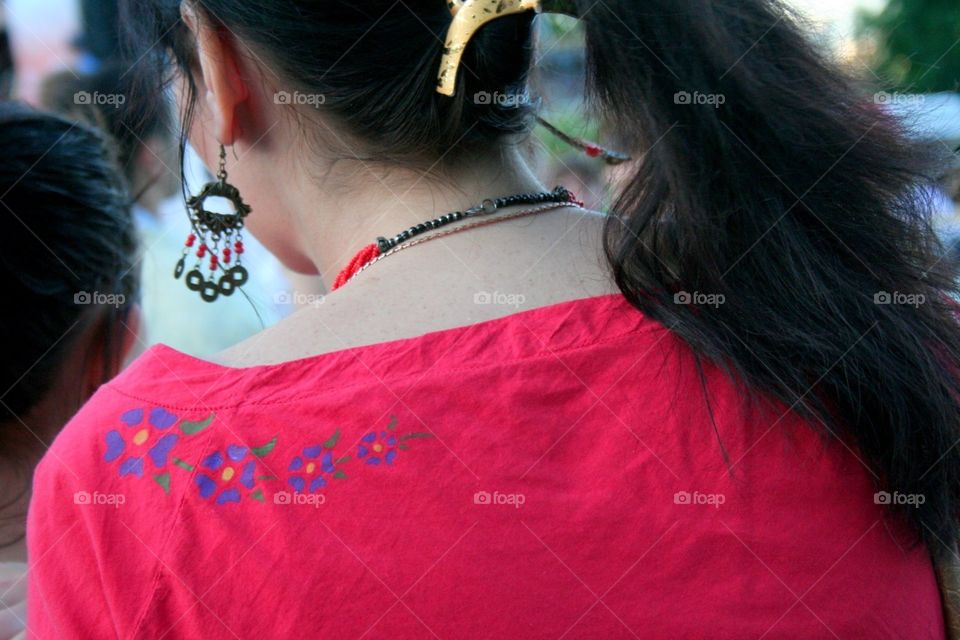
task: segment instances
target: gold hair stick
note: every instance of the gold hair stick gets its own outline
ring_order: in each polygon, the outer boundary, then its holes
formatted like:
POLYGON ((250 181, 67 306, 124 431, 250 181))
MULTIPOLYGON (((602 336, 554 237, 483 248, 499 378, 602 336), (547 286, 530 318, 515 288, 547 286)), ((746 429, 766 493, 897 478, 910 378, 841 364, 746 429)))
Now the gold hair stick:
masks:
POLYGON ((528 11, 562 13, 578 17, 576 3, 572 0, 484 0, 446 0, 454 20, 447 33, 438 81, 438 92, 447 96, 454 96, 456 89, 457 73, 467 46, 478 30, 495 19, 528 11))

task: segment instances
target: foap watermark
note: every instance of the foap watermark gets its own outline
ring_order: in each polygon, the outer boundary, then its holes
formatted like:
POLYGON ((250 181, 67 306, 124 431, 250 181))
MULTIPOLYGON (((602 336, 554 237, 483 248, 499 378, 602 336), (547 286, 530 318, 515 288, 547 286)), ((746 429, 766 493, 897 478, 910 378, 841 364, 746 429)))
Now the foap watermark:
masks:
POLYGON ((698 91, 691 92, 685 91, 679 91, 674 96, 674 101, 676 105, 685 106, 689 105, 694 106, 711 106, 717 109, 726 103, 726 96, 723 94, 718 94, 702 93, 698 91))
POLYGON ((278 505, 293 506, 309 506, 314 508, 318 508, 326 502, 326 496, 323 494, 315 494, 281 491, 274 494, 273 499, 274 503, 278 505))
POLYGON ((126 103, 126 95, 119 93, 103 93, 97 92, 79 91, 74 94, 74 102, 76 105, 93 106, 111 106, 115 108, 119 108, 126 103))
POLYGON ((926 303, 926 297, 922 294, 909 294, 898 292, 893 292, 879 291, 874 296, 874 303, 878 305, 899 305, 910 306, 917 308, 926 303))
POLYGON ((78 491, 74 493, 74 504, 84 506, 107 506, 119 509, 119 507, 125 504, 126 498, 124 494, 114 494, 96 492, 78 491))
POLYGON ((118 308, 126 304, 126 297, 124 294, 104 293, 96 291, 92 292, 81 291, 74 294, 74 304, 81 305, 102 305, 113 306, 118 308))
POLYGON ((474 295, 474 304, 481 305, 490 305, 509 306, 517 308, 525 304, 526 298, 523 294, 480 291, 474 295))
POLYGON ((893 506, 910 506, 917 508, 925 503, 925 495, 921 494, 905 494, 897 491, 891 492, 882 491, 874 493, 874 503, 878 505, 893 506))
POLYGON ((501 493, 497 491, 492 492, 484 491, 479 491, 474 494, 473 500, 475 505, 503 505, 512 506, 517 509, 526 503, 526 498, 524 494, 513 494, 501 493))
POLYGON ((474 103, 479 106, 488 105, 495 105, 510 108, 515 108, 531 104, 531 98, 528 92, 491 92, 481 91, 474 94, 474 103))
POLYGON ((674 504, 683 505, 712 506, 717 509, 725 503, 725 495, 717 493, 702 493, 698 491, 690 492, 684 491, 680 491, 675 493, 673 498, 674 504))
POLYGON ((874 94, 874 103, 878 105, 891 105, 913 107, 918 107, 923 105, 926 99, 925 95, 915 94, 905 94, 894 92, 888 92, 882 91, 874 94))
POLYGON ((286 291, 275 294, 274 299, 274 303, 283 305, 306 306, 319 306, 325 302, 325 296, 321 294, 299 292, 297 291, 286 291))
POLYGON ((681 291, 674 294, 674 303, 680 305, 712 306, 716 308, 725 303, 725 296, 722 294, 709 294, 695 291, 691 292, 681 291))
POLYGON ((316 107, 324 105, 327 97, 323 94, 313 94, 296 91, 293 92, 281 91, 274 94, 274 102, 279 105, 302 106, 311 106, 316 107))

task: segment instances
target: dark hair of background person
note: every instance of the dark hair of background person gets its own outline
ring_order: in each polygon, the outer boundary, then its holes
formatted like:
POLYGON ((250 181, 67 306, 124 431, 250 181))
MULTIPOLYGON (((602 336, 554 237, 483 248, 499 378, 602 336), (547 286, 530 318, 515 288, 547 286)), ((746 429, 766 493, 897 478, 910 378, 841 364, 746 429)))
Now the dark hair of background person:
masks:
POLYGON ((159 176, 138 176, 138 155, 148 141, 155 137, 167 138, 170 128, 166 111, 154 108, 143 101, 130 101, 126 99, 130 92, 128 68, 117 61, 104 65, 94 73, 78 74, 72 71, 62 71, 46 78, 41 87, 40 102, 45 108, 68 118, 96 127, 110 135, 117 163, 124 173, 134 201, 138 200, 140 194, 151 186, 159 176), (95 96, 108 97, 112 101, 94 105, 93 99, 81 99, 80 96, 95 96))
MULTIPOLYGON (((103 137, 92 129, 12 103, 0 103, 0 202, 0 283, 6 303, 0 317, 0 335, 3 341, 3 358, 0 364, 0 402, 4 415, 0 422, 0 461, 27 474, 57 431, 44 432, 26 416, 45 398, 63 372, 64 362, 73 350, 88 348, 81 342, 88 339, 90 351, 85 359, 104 383, 122 366, 124 328, 138 292, 138 273, 134 267, 136 243, 128 196, 103 137), (95 294, 123 296, 122 304, 95 304, 95 294)), ((75 371, 76 396, 56 399, 72 412, 78 410, 90 390, 82 388, 89 371, 75 371)), ((63 425, 48 425, 55 430, 63 425)))
MULTIPOLYGON (((954 302, 955 280, 948 261, 942 261, 921 187, 939 175, 940 157, 907 137, 900 124, 806 38, 802 23, 782 3, 771 0, 576 0, 586 29, 589 93, 595 110, 641 154, 610 214, 605 243, 612 274, 629 303, 683 338, 701 359, 723 367, 759 403, 771 397, 811 419, 827 438, 836 438, 860 456, 879 489, 925 496, 917 508, 893 506, 934 553, 942 554, 959 533, 960 441, 960 338, 954 302), (715 307, 675 304, 675 291, 721 295, 726 302, 715 307), (686 104, 681 93, 724 96, 724 104, 686 104), (884 293, 913 296, 923 304, 883 304, 884 293)), ((195 5, 227 35, 234 34, 292 88, 325 95, 324 113, 365 143, 365 156, 381 161, 470 161, 474 151, 507 144, 529 131, 532 106, 475 105, 478 91, 516 91, 528 81, 533 43, 530 14, 499 19, 483 28, 467 49, 455 98, 435 93, 443 37, 452 19, 445 0, 322 2, 287 0, 196 0, 195 5)), ((180 20, 179 0, 126 0, 120 9, 143 81, 169 80, 169 56, 150 55, 142 46, 172 52, 180 71, 197 70, 191 36, 180 20)), ((192 86, 183 117, 188 123, 196 95, 192 86)), ((157 86, 144 85, 143 96, 155 100, 157 86)))

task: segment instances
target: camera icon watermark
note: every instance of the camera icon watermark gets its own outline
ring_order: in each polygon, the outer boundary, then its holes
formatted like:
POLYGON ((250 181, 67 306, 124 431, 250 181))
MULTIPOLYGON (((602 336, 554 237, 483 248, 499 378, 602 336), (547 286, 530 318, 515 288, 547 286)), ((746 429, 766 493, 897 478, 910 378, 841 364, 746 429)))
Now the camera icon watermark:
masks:
POLYGON ((106 93, 82 91, 78 91, 73 95, 74 104, 84 106, 110 106, 118 108, 126 103, 127 99, 125 95, 120 93, 114 93, 110 94, 106 93))
POLYGON ((711 106, 718 109, 727 102, 725 94, 718 94, 702 93, 698 91, 691 92, 685 91, 680 91, 674 94, 674 104, 681 106, 711 106))
POLYGON ((514 493, 509 494, 497 492, 479 491, 473 495, 473 501, 475 505, 501 505, 512 506, 518 509, 525 504, 526 498, 524 494, 514 493))
POLYGON ((481 291, 476 293, 473 300, 474 304, 479 305, 491 305, 508 306, 518 308, 526 303, 526 297, 522 294, 517 294, 481 291))
POLYGON ((118 509, 126 503, 126 498, 124 494, 115 494, 81 491, 74 492, 74 504, 82 506, 110 506, 118 509))
POLYGON ((530 95, 527 91, 515 92, 493 92, 481 91, 474 94, 473 101, 475 105, 482 106, 489 106, 494 105, 509 108, 517 108, 529 105, 533 102, 530 95))
POLYGON ((708 306, 717 308, 725 303, 726 299, 723 294, 709 294, 698 292, 691 292, 681 291, 674 294, 674 304, 681 305, 685 305, 708 306))
POLYGON ((314 94, 297 91, 291 92, 281 91, 274 94, 274 103, 278 105, 297 106, 307 106, 318 107, 326 104, 326 96, 323 94, 314 94))
POLYGON ((919 94, 905 94, 894 92, 881 91, 874 94, 873 98, 876 105, 890 105, 912 107, 918 107, 923 105, 926 100, 926 96, 919 94))
POLYGON ((917 509, 927 501, 924 494, 904 494, 897 491, 892 492, 880 491, 874 494, 874 503, 878 505, 891 506, 911 506, 917 509))
POLYGON ((897 305, 910 306, 917 308, 926 303, 926 296, 922 294, 907 294, 899 292, 891 292, 881 291, 874 294, 874 303, 878 305, 897 305))
POLYGON ((96 291, 92 292, 81 291, 74 294, 74 304, 79 305, 96 305, 113 306, 118 309, 126 304, 126 296, 122 294, 101 293, 96 291))
POLYGON ((725 494, 713 493, 702 493, 698 491, 691 492, 685 491, 679 491, 674 494, 673 503, 679 505, 712 506, 717 509, 726 502, 725 494))
POLYGON ((322 305, 325 301, 326 297, 321 294, 307 293, 295 291, 285 291, 274 294, 274 303, 282 305, 290 305, 302 307, 310 306, 315 307, 322 305))
POLYGON ((326 496, 323 494, 313 494, 297 492, 279 491, 273 495, 273 500, 274 504, 288 506, 306 506, 317 508, 326 503, 326 496))

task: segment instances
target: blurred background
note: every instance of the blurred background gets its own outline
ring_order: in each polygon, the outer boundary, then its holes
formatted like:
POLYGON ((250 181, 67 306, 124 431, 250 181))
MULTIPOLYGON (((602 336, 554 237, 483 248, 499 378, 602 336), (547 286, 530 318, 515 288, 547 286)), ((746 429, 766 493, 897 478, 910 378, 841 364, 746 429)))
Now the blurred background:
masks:
MULTIPOLYGON (((112 95, 127 71, 116 63, 115 3, 111 0, 5 0, 0 17, 0 92, 39 106, 70 114, 95 109, 103 126, 121 140, 121 154, 132 190, 138 198, 137 216, 143 240, 144 310, 146 325, 141 347, 160 341, 198 357, 209 355, 245 338, 304 305, 321 304, 324 292, 318 280, 288 274, 265 252, 248 238, 251 281, 242 295, 207 306, 171 276, 189 230, 182 202, 175 133, 169 123, 149 122, 135 130, 111 117, 117 111, 111 103, 95 104, 84 95, 112 95)), ((960 142, 960 3, 955 0, 788 0, 826 51, 864 82, 876 103, 901 115, 916 136, 940 144, 955 155, 960 142)), ((542 32, 537 94, 543 96, 543 117, 568 134, 615 149, 617 140, 588 119, 582 100, 584 54, 582 34, 575 20, 550 16, 540 21, 542 32)), ((543 127, 537 130, 540 173, 550 186, 562 183, 574 190, 589 206, 599 209, 609 206, 618 171, 570 146, 543 127)), ((937 210, 937 223, 952 259, 958 257, 960 236, 960 162, 942 176, 941 187, 928 195, 937 210)), ((187 158, 187 190, 197 191, 209 177, 197 161, 187 158)))

